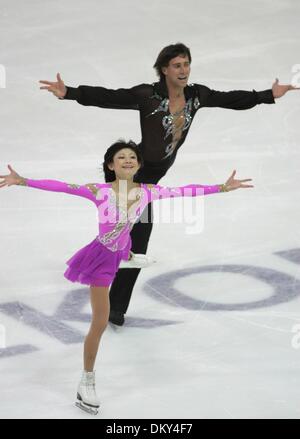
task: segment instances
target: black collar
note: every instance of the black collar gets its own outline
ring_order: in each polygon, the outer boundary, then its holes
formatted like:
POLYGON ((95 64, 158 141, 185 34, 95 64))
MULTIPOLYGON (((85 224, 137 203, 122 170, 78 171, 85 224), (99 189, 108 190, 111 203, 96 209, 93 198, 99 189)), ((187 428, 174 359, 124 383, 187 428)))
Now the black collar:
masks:
MULTIPOLYGON (((168 98, 168 90, 165 81, 160 81, 153 84, 154 90, 154 95, 162 99, 168 98)), ((193 89, 191 85, 187 85, 184 89, 184 92, 186 100, 187 100, 193 96, 193 89)))

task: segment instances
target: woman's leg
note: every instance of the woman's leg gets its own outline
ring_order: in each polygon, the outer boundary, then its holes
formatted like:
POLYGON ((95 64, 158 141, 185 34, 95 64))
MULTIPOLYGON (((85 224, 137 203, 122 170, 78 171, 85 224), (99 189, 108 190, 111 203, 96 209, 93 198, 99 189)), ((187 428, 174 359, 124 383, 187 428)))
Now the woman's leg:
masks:
POLYGON ((85 371, 89 372, 93 371, 96 358, 101 337, 105 330, 108 322, 109 314, 110 310, 109 293, 109 287, 96 287, 90 286, 90 296, 92 311, 92 320, 90 328, 88 333, 85 339, 84 346, 84 367, 85 371))

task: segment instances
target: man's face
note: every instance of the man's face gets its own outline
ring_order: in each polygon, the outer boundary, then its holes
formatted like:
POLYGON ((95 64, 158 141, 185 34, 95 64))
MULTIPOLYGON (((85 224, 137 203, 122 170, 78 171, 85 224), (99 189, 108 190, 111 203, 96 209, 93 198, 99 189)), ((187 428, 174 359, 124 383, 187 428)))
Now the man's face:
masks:
POLYGON ((179 87, 186 87, 190 73, 190 64, 188 56, 177 56, 169 61, 169 65, 167 67, 163 67, 162 70, 166 78, 166 81, 174 86, 179 87))

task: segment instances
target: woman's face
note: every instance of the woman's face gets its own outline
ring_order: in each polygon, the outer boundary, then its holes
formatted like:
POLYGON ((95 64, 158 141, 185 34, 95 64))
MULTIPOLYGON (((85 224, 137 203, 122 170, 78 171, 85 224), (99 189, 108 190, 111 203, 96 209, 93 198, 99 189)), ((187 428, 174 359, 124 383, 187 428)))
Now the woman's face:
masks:
POLYGON ((133 178, 133 177, 137 172, 140 167, 137 157, 136 153, 130 148, 123 148, 115 154, 113 158, 113 162, 108 165, 109 169, 114 171, 116 175, 119 179, 129 180, 133 178))

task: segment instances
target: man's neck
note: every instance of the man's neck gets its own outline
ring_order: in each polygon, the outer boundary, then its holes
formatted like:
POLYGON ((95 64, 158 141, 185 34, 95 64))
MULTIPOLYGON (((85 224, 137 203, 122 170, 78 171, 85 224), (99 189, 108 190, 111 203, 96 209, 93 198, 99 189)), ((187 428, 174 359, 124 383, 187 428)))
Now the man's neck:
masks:
POLYGON ((182 87, 176 87, 168 82, 167 80, 166 83, 169 99, 174 100, 184 97, 184 88, 182 87))

